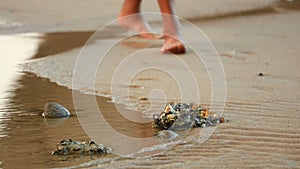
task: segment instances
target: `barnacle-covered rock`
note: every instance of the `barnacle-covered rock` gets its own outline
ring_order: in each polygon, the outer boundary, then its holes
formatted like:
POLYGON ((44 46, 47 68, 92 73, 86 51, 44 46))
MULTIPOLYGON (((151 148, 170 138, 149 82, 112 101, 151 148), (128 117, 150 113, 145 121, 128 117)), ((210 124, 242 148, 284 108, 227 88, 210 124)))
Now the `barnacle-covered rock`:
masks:
POLYGON ((112 149, 101 144, 97 144, 93 141, 89 142, 90 143, 86 142, 75 141, 71 139, 67 140, 62 140, 57 146, 57 150, 54 151, 50 154, 55 155, 69 155, 74 154, 83 155, 102 154, 104 154, 111 153, 112 149))
POLYGON ((163 112, 159 114, 155 114, 153 117, 153 127, 165 130, 169 129, 170 127, 175 128, 181 128, 183 129, 193 127, 205 127, 214 126, 221 122, 224 122, 224 118, 199 106, 193 104, 179 103, 169 102, 166 106, 163 112))

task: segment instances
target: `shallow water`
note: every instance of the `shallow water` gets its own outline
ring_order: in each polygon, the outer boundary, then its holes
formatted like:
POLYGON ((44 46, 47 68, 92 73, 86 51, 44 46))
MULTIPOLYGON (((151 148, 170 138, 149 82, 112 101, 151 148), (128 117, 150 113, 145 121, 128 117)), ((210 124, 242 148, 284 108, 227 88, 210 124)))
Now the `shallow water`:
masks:
POLYGON ((12 91, 8 92, 7 101, 0 109, 2 115, 1 124, 3 127, 1 133, 4 136, 0 139, 1 149, 0 159, 3 161, 2 166, 5 168, 43 168, 68 166, 81 163, 92 159, 96 159, 98 157, 73 157, 61 158, 50 155, 51 151, 55 150, 57 144, 63 139, 73 138, 79 140, 90 140, 82 129, 76 117, 77 116, 72 116, 58 126, 56 122, 45 122, 41 115, 45 103, 49 101, 57 101, 69 108, 72 112, 71 95, 71 91, 63 87, 60 87, 44 79, 38 78, 30 74, 23 74, 17 81, 12 84, 17 88, 12 91))
MULTIPOLYGON (((8 168, 37 168, 68 167, 81 164, 93 160, 100 160, 104 158, 108 160, 113 160, 117 159, 117 155, 91 156, 72 156, 60 157, 50 155, 51 151, 55 150, 57 144, 63 139, 67 139, 71 138, 84 141, 92 139, 86 134, 77 118, 72 100, 72 91, 49 81, 49 80, 37 77, 33 74, 20 72, 18 76, 3 93, 7 94, 0 107, 1 119, 0 145, 1 149, 0 158, 2 162, 1 167, 8 168), (44 119, 41 115, 45 103, 51 101, 55 101, 65 106, 74 114, 69 118, 62 121, 54 119, 44 119)), ((151 127, 151 123, 147 124, 132 123, 118 114, 112 103, 109 103, 110 99, 100 97, 96 97, 97 101, 103 111, 104 118, 115 130, 131 138, 145 138, 152 137, 157 134, 151 127)), ((145 147, 150 147, 161 143, 168 142, 169 137, 166 139, 162 138, 154 139, 155 142, 139 142, 139 145, 131 145, 134 143, 125 142, 121 140, 114 140, 107 126, 102 125, 96 136, 97 143, 102 143, 107 146, 112 147, 115 151, 119 149, 129 148, 127 154, 133 154, 139 151, 142 154, 148 151, 153 152, 162 148, 158 146, 140 151, 145 147)), ((89 111, 93 109, 93 105, 86 101, 85 108, 77 111, 82 118, 96 115, 89 111)), ((91 96, 83 94, 77 93, 82 99, 88 101, 91 96)), ((93 123, 89 123, 92 127, 93 123)), ((163 147, 163 150, 167 148, 163 147)))
MULTIPOLYGON (((8 55, 12 55, 16 56, 12 62, 10 69, 3 67, 2 73, 5 72, 1 79, 1 94, 2 98, 0 104, 0 141, 1 151, 0 155, 1 163, 1 167, 8 168, 41 168, 64 167, 75 166, 93 160, 106 158, 110 159, 114 159, 118 156, 114 154, 99 156, 69 156, 63 157, 50 155, 51 151, 55 150, 57 145, 61 140, 70 138, 81 141, 93 139, 97 142, 113 148, 115 150, 124 149, 123 155, 133 154, 139 152, 139 154, 150 152, 158 152, 162 149, 166 149, 165 145, 159 146, 160 143, 169 142, 169 138, 162 135, 158 138, 152 137, 157 134, 157 131, 153 130, 150 123, 134 123, 121 116, 108 98, 83 94, 66 88, 58 85, 46 79, 38 77, 34 74, 22 72, 20 68, 21 64, 32 58, 39 58, 48 55, 47 50, 43 50, 44 44, 40 37, 47 38, 47 36, 41 35, 25 35, 23 36, 9 36, 2 39, 6 42, 8 38, 12 38, 12 47, 17 47, 16 42, 20 41, 25 50, 16 55, 13 54, 11 48, 7 48, 8 50, 2 53, 8 55), (50 101, 54 101, 63 105, 72 112, 72 116, 67 119, 44 119, 41 115, 43 111, 43 106, 50 101), (97 118, 97 114, 93 113, 94 107, 89 101, 92 97, 100 106, 104 119, 102 119, 110 125, 102 125, 101 119, 95 123, 88 122, 88 126, 93 127, 93 126, 100 127, 95 133, 88 135, 82 126, 86 117, 97 118), (125 141, 114 137, 111 132, 109 126, 113 127, 118 132, 130 138, 154 138, 147 142, 139 141, 137 145, 125 141), (75 113, 72 93, 79 97, 84 101, 83 106, 76 110, 78 118, 75 113), (79 122, 78 117, 82 120, 84 120, 79 122), (150 147, 143 150, 141 150, 146 147, 150 147), (151 147, 158 144, 158 146, 151 147), (96 138, 90 138, 91 136, 96 138)), ((62 50, 69 50, 76 46, 78 41, 74 44, 62 49, 53 49, 51 53, 57 53, 62 50)), ((61 34, 55 34, 52 36, 48 35, 49 38, 60 39, 61 34)), ((69 33, 66 33, 63 37, 68 37, 69 33)), ((87 37, 84 32, 83 38, 87 37)), ((83 33, 78 33, 79 37, 83 33)), ((47 43, 48 47, 52 44, 47 43)), ((125 111, 134 111, 127 109, 125 111)), ((70 38, 75 34, 71 34, 70 38)), ((152 118, 148 118, 150 122, 152 118)))
POLYGON ((35 55, 40 43, 39 34, 22 34, 22 35, 0 36, 1 46, 1 55, 7 58, 5 63, 1 67, 0 92, 1 96, 0 103, 0 145, 1 149, 0 158, 0 167, 9 168, 43 168, 68 166, 81 163, 93 159, 100 157, 71 157, 63 158, 55 157, 50 155, 51 151, 54 150, 61 139, 65 139, 72 138, 80 140, 90 140, 81 127, 75 115, 63 122, 51 121, 45 121, 41 116, 44 104, 49 101, 57 101, 64 105, 72 110, 72 91, 52 83, 45 79, 39 78, 32 74, 22 72, 20 68, 20 64, 35 55))

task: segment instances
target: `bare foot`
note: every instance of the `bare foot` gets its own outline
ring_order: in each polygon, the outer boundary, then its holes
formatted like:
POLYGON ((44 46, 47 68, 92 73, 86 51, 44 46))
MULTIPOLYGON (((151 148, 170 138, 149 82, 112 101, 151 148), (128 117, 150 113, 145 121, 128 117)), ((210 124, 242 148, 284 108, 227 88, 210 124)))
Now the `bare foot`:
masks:
POLYGON ((162 47, 161 50, 161 52, 165 53, 170 52, 176 54, 181 54, 185 53, 185 48, 181 41, 176 38, 171 37, 167 36, 165 36, 165 42, 162 47))
POLYGON ((118 24, 122 27, 127 29, 132 30, 138 33, 141 37, 149 39, 157 39, 157 38, 153 33, 149 33, 151 32, 151 29, 149 25, 146 21, 145 22, 143 18, 140 13, 136 13, 134 14, 128 15, 124 14, 120 14, 118 17, 118 24))

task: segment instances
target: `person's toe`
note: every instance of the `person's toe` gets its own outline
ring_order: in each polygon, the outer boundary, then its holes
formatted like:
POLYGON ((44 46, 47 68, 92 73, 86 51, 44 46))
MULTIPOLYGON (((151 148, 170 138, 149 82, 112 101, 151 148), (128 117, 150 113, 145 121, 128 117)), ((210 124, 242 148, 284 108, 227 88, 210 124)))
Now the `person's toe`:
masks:
POLYGON ((176 44, 174 45, 168 46, 164 46, 161 48, 161 52, 163 53, 167 53, 170 52, 174 54, 184 54, 185 52, 185 47, 181 44, 176 44))

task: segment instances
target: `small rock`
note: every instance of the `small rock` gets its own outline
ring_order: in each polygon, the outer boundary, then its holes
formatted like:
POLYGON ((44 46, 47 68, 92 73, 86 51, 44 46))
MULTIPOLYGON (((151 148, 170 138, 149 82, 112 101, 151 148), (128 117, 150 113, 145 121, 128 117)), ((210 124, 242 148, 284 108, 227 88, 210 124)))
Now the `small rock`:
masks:
POLYGON ((223 117, 221 117, 215 113, 208 110, 200 106, 194 105, 193 104, 179 103, 169 102, 166 106, 163 112, 159 114, 154 114, 153 117, 153 121, 152 126, 153 128, 157 128, 163 130, 167 130, 171 127, 175 129, 175 128, 184 129, 192 127, 208 127, 215 126, 220 123, 225 121, 223 117))
POLYGON ((139 100, 144 101, 150 100, 148 98, 144 97, 140 97, 139 100))
POLYGON ((46 103, 44 107, 44 111, 42 115, 44 117, 53 118, 57 118, 66 117, 70 116, 70 113, 66 108, 59 104, 55 102, 50 102, 46 103))
POLYGON ((93 141, 89 142, 81 142, 70 139, 68 140, 62 140, 57 146, 57 150, 54 151, 50 154, 55 155, 70 155, 74 154, 83 155, 104 154, 111 153, 112 149, 101 144, 97 144, 93 141))
POLYGON ((265 76, 265 74, 261 72, 256 75, 258 76, 265 76))
POLYGON ((224 123, 225 121, 224 117, 221 117, 220 119, 220 123, 224 123))

